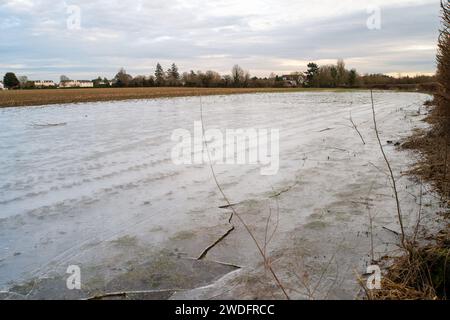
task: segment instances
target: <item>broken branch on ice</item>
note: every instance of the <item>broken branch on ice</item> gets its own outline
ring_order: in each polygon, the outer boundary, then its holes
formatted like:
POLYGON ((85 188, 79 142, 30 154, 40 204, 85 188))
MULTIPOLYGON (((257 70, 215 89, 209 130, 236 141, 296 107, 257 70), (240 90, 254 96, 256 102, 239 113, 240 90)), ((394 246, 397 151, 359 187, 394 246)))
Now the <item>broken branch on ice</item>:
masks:
POLYGON ((351 122, 352 126, 354 129, 358 134, 361 140, 364 145, 366 144, 364 139, 360 131, 359 131, 357 126, 353 120, 352 115, 350 110, 350 114, 349 121, 351 122))
POLYGON ((31 126, 38 128, 52 127, 63 126, 67 125, 67 123, 65 122, 61 123, 44 123, 40 124, 32 123, 31 126))

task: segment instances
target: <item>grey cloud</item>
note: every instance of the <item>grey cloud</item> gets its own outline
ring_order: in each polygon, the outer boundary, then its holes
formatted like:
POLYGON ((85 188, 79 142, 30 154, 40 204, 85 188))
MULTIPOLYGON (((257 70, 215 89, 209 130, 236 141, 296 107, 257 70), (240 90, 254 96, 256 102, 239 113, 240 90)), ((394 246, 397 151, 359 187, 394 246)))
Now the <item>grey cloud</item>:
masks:
MULTIPOLYGON (((67 12, 65 4, 42 0, 33 2, 33 10, 16 10, 10 6, 0 5, 0 21, 21 22, 8 24, 8 31, 0 34, 1 47, 0 58, 2 65, 24 65, 20 73, 31 72, 37 76, 56 78, 58 74, 72 72, 92 77, 102 73, 110 75, 118 68, 123 66, 137 73, 149 73, 157 61, 179 63, 184 69, 213 67, 219 70, 228 70, 233 63, 239 63, 256 74, 273 70, 286 70, 280 60, 317 60, 346 58, 363 72, 377 72, 413 71, 434 72, 434 50, 415 49, 408 52, 398 52, 399 48, 427 46, 434 43, 437 37, 439 24, 439 3, 416 1, 415 6, 401 5, 382 7, 382 30, 368 30, 366 26, 367 12, 360 10, 311 21, 306 11, 299 12, 298 18, 266 28, 257 29, 252 24, 257 18, 264 22, 276 18, 269 15, 261 17, 236 12, 219 15, 210 11, 214 2, 210 2, 201 10, 202 1, 198 1, 190 7, 181 1, 143 1, 140 8, 136 3, 116 0, 78 1, 65 1, 69 5, 79 5, 82 10, 82 31, 69 31, 66 27, 67 12), (207 56, 219 56, 223 58, 212 59, 207 56)), ((8 71, 5 67, 0 67, 0 73, 8 71)), ((277 10, 291 10, 288 6, 277 10)), ((265 1, 275 6, 278 2, 265 1)), ((305 67, 299 64, 298 69, 305 67)))

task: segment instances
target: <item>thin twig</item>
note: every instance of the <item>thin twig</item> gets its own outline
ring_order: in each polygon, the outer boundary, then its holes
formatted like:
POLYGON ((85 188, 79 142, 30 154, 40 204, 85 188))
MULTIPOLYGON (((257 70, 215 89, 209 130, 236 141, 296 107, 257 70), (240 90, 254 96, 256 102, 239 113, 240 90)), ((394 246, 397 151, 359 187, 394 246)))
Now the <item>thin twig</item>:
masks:
POLYGON ((327 264, 325 268, 326 269, 323 269, 321 274, 315 286, 312 291, 312 295, 314 298, 314 295, 318 288, 322 282, 323 278, 328 271, 329 268, 333 260, 334 260, 339 248, 333 253, 333 254, 327 264))
POLYGON ((265 231, 264 240, 264 252, 265 256, 267 253, 266 248, 267 250, 267 244, 268 244, 267 240, 269 225, 271 218, 272 214, 272 210, 270 204, 269 205, 269 213, 268 217, 266 221, 265 231))
POLYGON ((286 291, 284 287, 281 283, 279 279, 268 260, 262 248, 256 239, 253 233, 249 227, 243 219, 238 213, 232 205, 222 188, 218 180, 211 160, 211 156, 209 150, 208 145, 205 134, 205 130, 203 118, 203 107, 201 97, 200 98, 200 113, 202 128, 203 142, 205 146, 208 158, 209 164, 210 169, 213 176, 214 181, 219 191, 222 195, 227 204, 229 205, 234 214, 239 220, 242 224, 252 239, 256 246, 264 261, 272 275, 277 285, 281 290, 287 299, 290 300, 290 298, 286 291))
POLYGON ((189 289, 162 289, 158 290, 151 290, 133 291, 129 291, 113 292, 92 296, 87 298, 86 300, 100 300, 105 298, 118 297, 125 297, 125 298, 129 295, 148 294, 155 293, 176 292, 182 291, 186 291, 189 289))
POLYGON ((369 161, 368 160, 368 164, 372 165, 372 166, 378 170, 378 171, 382 173, 388 177, 389 177, 389 174, 388 173, 384 171, 373 163, 369 161))
POLYGON ((419 205, 419 209, 418 216, 414 232, 413 239, 412 243, 415 243, 417 235, 419 230, 419 226, 421 221, 422 205, 423 191, 422 183, 420 183, 420 188, 419 205))
POLYGON ((396 235, 400 235, 400 233, 385 226, 382 227, 382 228, 390 232, 391 232, 396 235))
POLYGON ((371 184, 368 192, 367 199, 367 203, 366 207, 368 211, 369 219, 370 236, 371 254, 371 259, 372 263, 375 261, 374 256, 374 250, 373 231, 373 219, 370 208, 369 198, 373 188, 375 181, 374 179, 371 184))
POLYGON ((400 204, 396 185, 396 181, 389 161, 386 155, 380 139, 379 132, 377 126, 375 109, 373 95, 373 90, 371 90, 371 96, 372 108, 374 128, 380 149, 389 171, 392 183, 392 185, 396 202, 398 218, 401 230, 401 242, 404 249, 406 249, 405 234, 404 230, 400 204))
POLYGON ((357 280, 360 285, 363 289, 365 293, 366 297, 368 300, 372 300, 372 296, 369 289, 367 288, 366 283, 362 278, 360 274, 355 269, 354 271, 356 275, 357 279, 357 280))
POLYGON ((277 210, 276 209, 277 214, 277 218, 275 226, 270 237, 269 238, 267 243, 270 244, 275 234, 278 229, 279 224, 280 210, 279 204, 278 197, 275 197, 275 199, 277 210))
POLYGON ((205 258, 209 251, 215 247, 216 246, 230 234, 236 228, 233 226, 231 226, 226 232, 213 243, 203 250, 203 251, 199 256, 197 260, 201 260, 205 258))
POLYGON ((364 139, 361 133, 358 129, 357 126, 353 120, 351 113, 351 109, 350 111, 350 115, 349 119, 352 125, 352 126, 358 134, 361 139, 361 140, 364 145, 366 144, 364 139))

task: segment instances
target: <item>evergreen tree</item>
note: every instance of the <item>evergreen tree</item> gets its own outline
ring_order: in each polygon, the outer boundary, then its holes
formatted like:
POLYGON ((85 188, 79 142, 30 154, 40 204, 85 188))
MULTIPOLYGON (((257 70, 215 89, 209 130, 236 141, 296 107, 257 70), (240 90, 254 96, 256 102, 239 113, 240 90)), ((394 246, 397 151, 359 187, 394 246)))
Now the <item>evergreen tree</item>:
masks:
POLYGON ((330 71, 332 79, 333 79, 332 82, 331 86, 334 87, 336 87, 339 83, 339 79, 338 81, 339 76, 338 75, 338 71, 337 67, 333 65, 333 66, 330 67, 330 71))
POLYGON ((180 75, 178 69, 178 68, 174 62, 171 67, 170 72, 172 79, 176 80, 178 81, 180 77, 180 75))
POLYGON ((165 75, 162 67, 158 62, 156 67, 155 74, 155 82, 157 86, 160 86, 164 84, 164 80, 165 75))
POLYGON ((306 76, 306 85, 310 87, 313 85, 313 81, 319 70, 319 68, 317 64, 312 62, 307 65, 308 68, 305 74, 306 76))
POLYGON ((20 83, 18 79, 14 73, 10 72, 9 72, 5 74, 3 83, 6 88, 14 88, 18 87, 20 83))
POLYGON ((350 87, 352 87, 356 85, 357 79, 357 73, 355 69, 351 69, 353 70, 350 70, 348 79, 348 83, 350 87))

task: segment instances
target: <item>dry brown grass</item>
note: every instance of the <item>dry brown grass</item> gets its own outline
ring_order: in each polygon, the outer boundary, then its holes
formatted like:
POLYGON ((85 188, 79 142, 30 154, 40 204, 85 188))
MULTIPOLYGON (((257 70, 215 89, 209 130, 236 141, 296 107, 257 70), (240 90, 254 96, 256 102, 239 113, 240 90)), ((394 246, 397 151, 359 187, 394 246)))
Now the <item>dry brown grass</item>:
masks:
MULTIPOLYGON (((438 66, 437 78, 440 86, 434 96, 434 100, 424 104, 432 109, 427 121, 431 124, 431 129, 423 132, 417 132, 404 143, 402 147, 419 151, 423 157, 410 172, 432 184, 441 195, 443 200, 450 204, 450 179, 448 167, 450 160, 449 144, 450 124, 450 40, 449 36, 450 20, 450 6, 449 2, 442 2, 442 16, 443 24, 439 41, 437 58, 438 66)), ((447 224, 439 234, 431 236, 429 240, 434 240, 431 244, 424 246, 419 245, 414 241, 408 241, 406 248, 407 254, 395 259, 393 264, 383 278, 381 290, 366 291, 367 299, 446 299, 450 288, 450 269, 448 265, 450 253, 450 232, 447 224)))
POLYGON ((421 152, 423 158, 411 172, 422 177, 427 181, 433 184, 445 199, 450 199, 450 171, 448 167, 450 160, 449 143, 450 145, 450 3, 442 2, 442 30, 439 38, 437 58, 438 67, 437 74, 437 79, 439 83, 439 88, 434 96, 434 100, 425 104, 431 108, 431 113, 427 120, 431 125, 431 130, 417 133, 404 144, 404 148, 415 149, 421 152))
MULTIPOLYGON (((419 151, 422 156, 418 162, 409 171, 410 174, 421 177, 425 181, 431 184, 442 195, 442 199, 450 199, 450 173, 448 169, 448 165, 450 162, 450 150, 447 137, 440 132, 435 126, 429 131, 418 131, 409 138, 402 146, 402 148, 415 150, 419 151)), ((434 117, 436 115, 432 115, 426 120, 431 123, 436 121, 434 117)))
POLYGON ((173 87, 151 87, 149 88, 98 88, 76 89, 53 89, 31 90, 18 90, 0 91, 0 107, 9 107, 39 105, 69 103, 123 100, 136 99, 150 99, 155 98, 210 95, 244 94, 249 93, 278 92, 292 92, 306 89, 276 88, 195 88, 173 87))
POLYGON ((446 299, 450 286, 450 266, 448 266, 450 252, 449 243, 449 235, 448 231, 443 231, 436 236, 437 243, 423 247, 411 245, 408 248, 409 255, 404 255, 395 259, 393 265, 389 268, 388 273, 382 278, 382 289, 378 290, 366 290, 368 299, 385 300, 429 300, 446 299))

